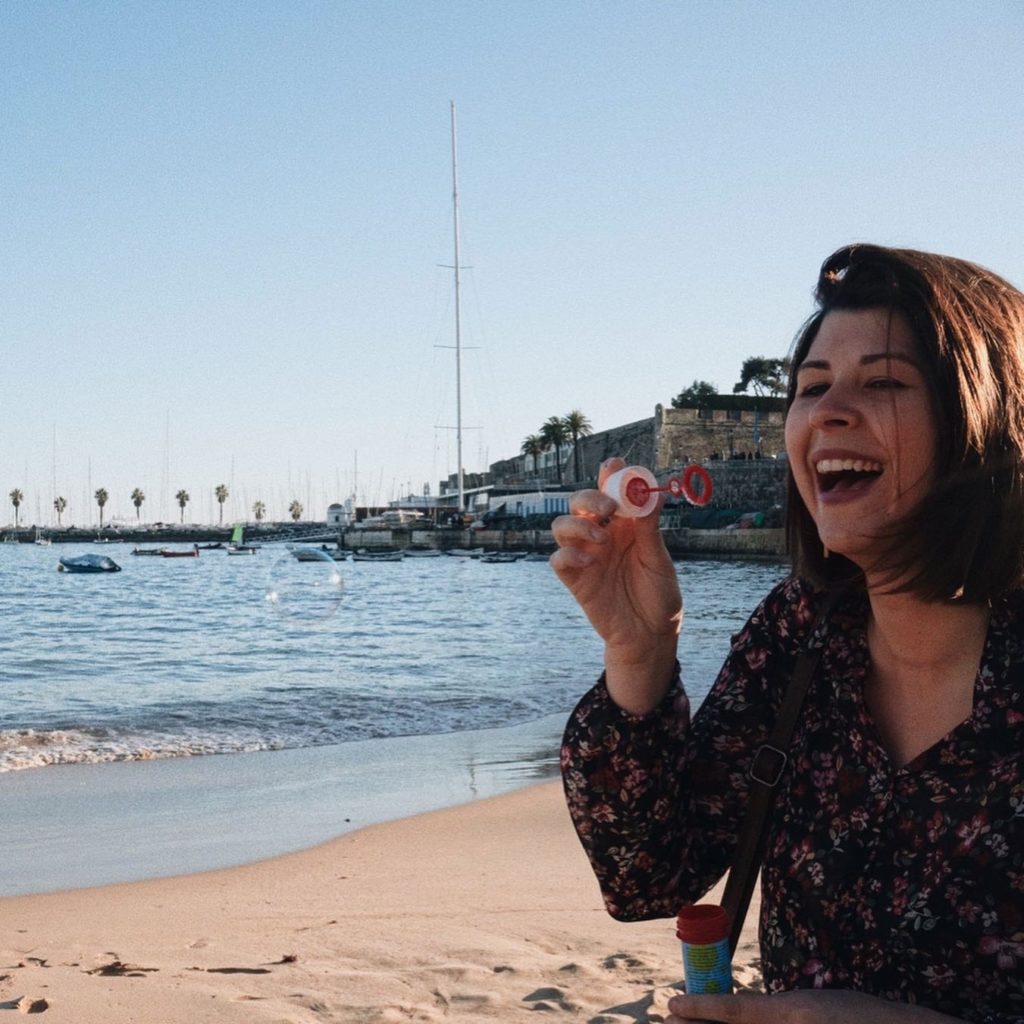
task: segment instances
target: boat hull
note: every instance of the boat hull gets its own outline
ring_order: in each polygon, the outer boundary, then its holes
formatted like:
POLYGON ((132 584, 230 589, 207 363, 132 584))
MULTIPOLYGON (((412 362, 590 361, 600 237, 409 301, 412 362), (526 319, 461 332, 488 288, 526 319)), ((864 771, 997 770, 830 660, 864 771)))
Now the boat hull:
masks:
POLYGON ((64 557, 59 560, 58 571, 73 574, 90 574, 119 572, 122 568, 106 556, 87 554, 85 555, 64 557))

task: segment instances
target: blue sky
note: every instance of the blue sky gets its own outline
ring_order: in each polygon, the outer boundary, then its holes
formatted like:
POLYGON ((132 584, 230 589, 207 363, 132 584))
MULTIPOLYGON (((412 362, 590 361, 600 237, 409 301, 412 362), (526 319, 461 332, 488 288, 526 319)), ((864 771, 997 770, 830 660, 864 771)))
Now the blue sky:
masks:
POLYGON ((14 3, 0 6, 0 315, 5 371, 0 378, 0 493, 24 490, 23 521, 49 521, 54 485, 80 524, 96 519, 92 490, 109 490, 108 516, 135 516, 128 497, 134 486, 146 491, 143 519, 178 518, 172 494, 185 487, 193 521, 215 518, 214 486, 229 484, 228 518, 242 517, 257 498, 277 517, 295 497, 315 511, 356 489, 361 500, 382 501, 455 472, 455 373, 453 341, 449 101, 457 102, 462 226, 465 462, 470 472, 511 454, 548 417, 581 408, 598 430, 645 417, 697 377, 730 392, 746 355, 783 355, 809 307, 817 266, 837 246, 856 239, 931 249, 974 259, 1024 285, 1024 212, 1022 208, 1024 7, 1021 3, 403 2, 315 3, 14 3))

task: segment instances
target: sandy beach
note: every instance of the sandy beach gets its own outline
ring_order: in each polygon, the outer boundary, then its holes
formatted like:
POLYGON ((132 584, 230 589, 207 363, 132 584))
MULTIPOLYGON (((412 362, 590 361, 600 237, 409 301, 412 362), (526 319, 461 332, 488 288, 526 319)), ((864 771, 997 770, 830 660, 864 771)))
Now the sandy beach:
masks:
MULTIPOLYGON (((361 829, 307 850, 239 867, 126 884, 0 899, 0 1010, 44 1014, 53 1024, 200 1024, 204 1022, 381 1024, 451 1020, 536 1021, 537 1010, 594 1024, 659 1021, 682 973, 672 921, 620 924, 608 917, 566 812, 559 783, 548 781, 492 798, 361 829)), ((745 984, 758 984, 754 905, 737 960, 737 978, 745 984)))

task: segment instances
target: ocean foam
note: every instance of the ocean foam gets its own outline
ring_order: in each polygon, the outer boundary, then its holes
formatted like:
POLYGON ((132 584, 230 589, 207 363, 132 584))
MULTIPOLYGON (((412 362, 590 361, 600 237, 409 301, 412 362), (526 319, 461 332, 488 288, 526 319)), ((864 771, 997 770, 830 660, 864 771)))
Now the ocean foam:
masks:
POLYGON ((57 765, 96 764, 123 761, 139 761, 281 749, 285 745, 278 741, 253 739, 167 736, 111 736, 73 730, 16 730, 0 731, 0 773, 57 765))

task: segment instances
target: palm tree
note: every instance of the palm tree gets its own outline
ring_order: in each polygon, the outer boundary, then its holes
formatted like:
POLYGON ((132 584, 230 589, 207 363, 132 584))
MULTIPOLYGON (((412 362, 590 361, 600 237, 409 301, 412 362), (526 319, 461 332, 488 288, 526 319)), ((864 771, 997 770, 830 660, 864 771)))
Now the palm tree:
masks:
POLYGON ((24 499, 23 492, 19 489, 15 488, 10 492, 9 497, 14 508, 15 520, 15 529, 17 529, 19 524, 19 511, 20 505, 24 499))
POLYGON ((266 511, 266 506, 261 500, 257 500, 253 506, 253 510, 254 516, 257 522, 261 522, 265 515, 266 511))
POLYGON ((301 517, 303 513, 303 505, 297 500, 293 500, 289 506, 289 512, 293 521, 298 521, 301 517))
POLYGON ((99 508, 99 512, 100 516, 99 521, 99 530, 102 531, 103 527, 103 510, 109 498, 108 492, 103 488, 98 488, 94 496, 99 508))
POLYGON ((223 523, 223 506, 229 495, 228 487, 222 483, 215 488, 215 495, 219 505, 219 522, 221 526, 223 523))
POLYGON ((544 441, 540 435, 536 434, 531 434, 524 439, 521 446, 521 454, 532 458, 535 476, 539 476, 540 463, 539 460, 547 448, 544 441))
POLYGON ((540 434, 546 449, 554 448, 556 461, 556 469, 559 487, 563 482, 560 449, 569 439, 569 433, 562 418, 553 415, 541 427, 540 434))
POLYGON ((182 489, 177 492, 176 496, 175 496, 180 509, 180 522, 183 523, 184 510, 191 497, 186 490, 182 489))
POLYGON ((65 498, 59 495, 53 502, 53 506, 57 516, 59 528, 61 525, 61 518, 63 513, 67 507, 67 502, 65 498))
POLYGON ((145 499, 145 494, 141 489, 135 488, 131 494, 131 500, 137 512, 137 523, 140 519, 140 511, 145 499))
POLYGON ((580 438, 590 436, 593 432, 591 423, 582 411, 578 409, 574 409, 564 417, 563 422, 566 429, 570 435, 573 447, 574 467, 574 480, 579 483, 580 477, 580 462, 578 442, 580 438))

